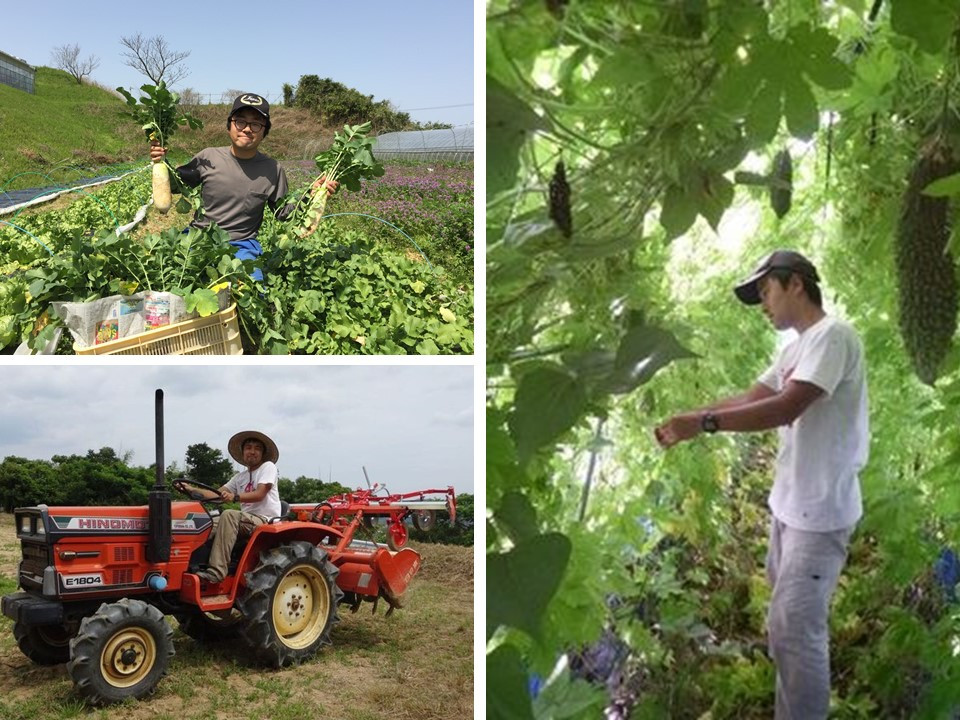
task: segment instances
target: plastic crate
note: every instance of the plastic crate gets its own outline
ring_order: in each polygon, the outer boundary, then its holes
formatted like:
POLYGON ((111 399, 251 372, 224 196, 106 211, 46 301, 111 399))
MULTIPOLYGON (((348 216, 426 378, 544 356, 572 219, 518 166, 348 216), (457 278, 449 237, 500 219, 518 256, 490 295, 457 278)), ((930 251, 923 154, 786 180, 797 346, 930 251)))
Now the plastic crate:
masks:
POLYGON ((196 318, 120 339, 84 348, 73 347, 76 355, 242 355, 242 350, 235 302, 221 312, 206 317, 196 318))

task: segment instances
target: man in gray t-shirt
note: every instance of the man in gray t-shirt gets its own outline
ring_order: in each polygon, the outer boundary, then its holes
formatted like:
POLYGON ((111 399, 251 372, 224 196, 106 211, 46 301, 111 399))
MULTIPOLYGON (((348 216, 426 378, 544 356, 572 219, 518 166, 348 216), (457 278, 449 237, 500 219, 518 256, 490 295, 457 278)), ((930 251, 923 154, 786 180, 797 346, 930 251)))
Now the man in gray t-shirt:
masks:
MULTIPOLYGON (((206 148, 195 155, 188 163, 177 168, 178 175, 184 184, 191 187, 202 186, 203 210, 196 215, 191 223, 192 227, 203 228, 215 223, 230 235, 230 244, 236 248, 235 256, 239 259, 255 259, 263 253, 256 236, 261 225, 266 205, 276 212, 279 201, 288 191, 286 175, 277 161, 260 152, 258 148, 269 132, 271 126, 268 101, 257 94, 247 93, 236 98, 227 120, 227 130, 231 143, 229 147, 206 148)), ((161 162, 166 152, 155 140, 151 145, 152 162, 161 162)), ((277 215, 283 220, 292 210, 292 204, 280 209, 277 215)), ((255 280, 263 280, 261 271, 257 268, 252 275, 255 280)), ((329 192, 335 191, 336 183, 327 182, 329 192)))

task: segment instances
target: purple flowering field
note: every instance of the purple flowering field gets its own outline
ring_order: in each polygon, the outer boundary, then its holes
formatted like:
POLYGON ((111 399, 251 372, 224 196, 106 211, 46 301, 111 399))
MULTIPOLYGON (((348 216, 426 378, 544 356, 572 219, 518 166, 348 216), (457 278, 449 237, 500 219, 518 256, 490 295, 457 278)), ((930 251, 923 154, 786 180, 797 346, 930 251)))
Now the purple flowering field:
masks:
MULTIPOLYGON (((441 267, 460 283, 473 285, 473 254, 474 238, 473 217, 474 197, 473 164, 436 163, 400 164, 385 165, 385 176, 364 181, 360 192, 350 192, 344 186, 330 199, 326 207, 326 214, 356 212, 376 216, 396 226, 413 239, 433 265, 441 267)), ((351 216, 334 218, 325 221, 342 223, 347 227, 359 229, 385 243, 419 257, 414 246, 400 233, 384 224, 368 218, 351 216)), ((301 179, 298 173, 290 173, 291 185, 296 186, 301 179)))

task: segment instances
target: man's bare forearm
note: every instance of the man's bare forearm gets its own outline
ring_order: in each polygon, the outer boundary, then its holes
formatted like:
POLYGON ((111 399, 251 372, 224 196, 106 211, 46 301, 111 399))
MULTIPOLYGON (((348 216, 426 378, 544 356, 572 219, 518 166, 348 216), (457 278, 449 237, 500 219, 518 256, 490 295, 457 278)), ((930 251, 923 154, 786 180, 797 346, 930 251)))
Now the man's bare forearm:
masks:
POLYGON ((772 397, 776 395, 774 390, 758 382, 748 390, 742 393, 722 399, 708 406, 701 409, 701 412, 714 412, 739 407, 772 397))
POLYGON ((708 406, 701 408, 702 412, 711 412, 738 407, 750 403, 749 393, 742 393, 737 395, 722 399, 708 406))

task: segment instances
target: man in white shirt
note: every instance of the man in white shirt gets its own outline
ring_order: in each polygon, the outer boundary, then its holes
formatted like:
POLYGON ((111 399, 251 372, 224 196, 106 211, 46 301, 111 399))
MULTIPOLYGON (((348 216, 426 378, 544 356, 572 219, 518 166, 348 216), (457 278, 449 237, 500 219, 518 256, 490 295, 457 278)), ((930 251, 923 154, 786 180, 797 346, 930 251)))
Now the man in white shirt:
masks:
POLYGON ((257 431, 244 431, 233 435, 228 444, 228 450, 233 459, 245 465, 246 469, 237 473, 219 489, 220 497, 226 502, 241 502, 241 511, 229 509, 222 512, 213 535, 213 544, 207 569, 197 574, 201 579, 210 583, 220 583, 226 575, 233 548, 239 538, 248 538, 257 526, 281 514, 280 501, 277 488, 278 472, 275 464, 279 456, 277 445, 266 435, 257 431))
POLYGON ((747 432, 778 428, 780 443, 773 484, 768 500, 772 515, 766 574, 773 588, 768 617, 769 646, 777 671, 775 720, 814 720, 828 717, 830 691, 828 607, 846 558, 849 539, 862 512, 858 474, 867 461, 869 443, 867 393, 862 346, 853 328, 823 311, 817 270, 804 256, 789 250, 777 250, 763 260, 748 278, 734 288, 738 298, 747 305, 760 305, 777 330, 793 329, 798 333, 749 391, 694 411, 676 415, 655 430, 656 439, 664 449, 705 432, 747 432))

